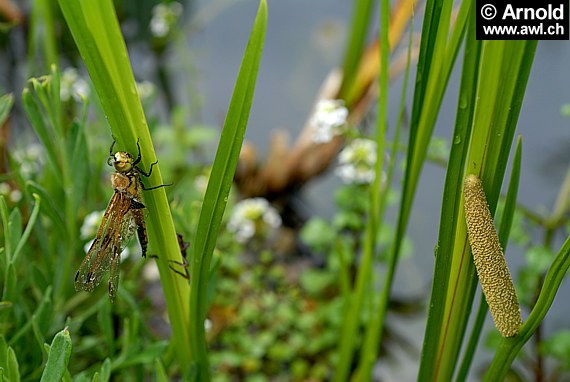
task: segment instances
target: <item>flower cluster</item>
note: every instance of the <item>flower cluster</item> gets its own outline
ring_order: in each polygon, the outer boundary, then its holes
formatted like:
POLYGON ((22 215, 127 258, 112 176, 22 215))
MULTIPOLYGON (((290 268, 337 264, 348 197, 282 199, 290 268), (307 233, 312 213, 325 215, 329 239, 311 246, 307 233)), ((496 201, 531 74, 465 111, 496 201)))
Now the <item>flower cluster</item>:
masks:
POLYGON ((238 202, 233 210, 227 226, 229 231, 235 234, 236 240, 239 242, 244 243, 255 237, 265 238, 270 232, 275 230, 281 226, 282 221, 280 216, 276 209, 272 207, 266 199, 262 198, 251 198, 238 202))
POLYGON ((22 198, 22 193, 19 189, 15 188, 12 187, 9 183, 5 182, 1 182, 0 185, 0 194, 5 196, 10 202, 15 203, 19 202, 22 198))
POLYGON ((91 213, 86 216, 80 229, 80 238, 83 240, 89 239, 95 237, 99 226, 101 222, 105 211, 101 210, 102 211, 95 211, 91 213))
POLYGON ((165 38, 171 33, 172 29, 177 23, 180 16, 182 14, 183 8, 181 4, 177 2, 173 2, 166 4, 162 3, 155 6, 152 10, 152 17, 150 23, 150 31, 153 36, 160 39, 165 38))
POLYGON ((369 184, 374 180, 375 174, 375 166, 377 159, 377 147, 376 142, 368 139, 355 139, 339 153, 339 165, 334 172, 346 183, 353 184, 369 184))
POLYGON ((313 141, 317 143, 326 143, 332 140, 336 136, 342 134, 347 122, 348 110, 344 105, 343 100, 320 100, 317 104, 313 115, 311 119, 311 123, 314 129, 313 141))
POLYGON ((32 178, 39 173, 43 165, 44 159, 44 154, 43 147, 39 144, 35 143, 30 145, 24 150, 15 150, 13 153, 13 158, 19 167, 20 174, 23 178, 28 179, 32 178))
POLYGON ((69 101, 73 97, 76 101, 80 102, 83 100, 88 98, 90 91, 89 86, 86 80, 80 76, 75 68, 69 67, 64 70, 61 75, 60 86, 60 95, 61 101, 65 102, 69 101))
POLYGON ((471 174, 464 179, 464 204, 468 238, 470 243, 473 259, 480 283, 496 327, 503 337, 511 337, 517 335, 523 322, 517 295, 499 240, 488 204, 481 180, 475 175, 471 174))

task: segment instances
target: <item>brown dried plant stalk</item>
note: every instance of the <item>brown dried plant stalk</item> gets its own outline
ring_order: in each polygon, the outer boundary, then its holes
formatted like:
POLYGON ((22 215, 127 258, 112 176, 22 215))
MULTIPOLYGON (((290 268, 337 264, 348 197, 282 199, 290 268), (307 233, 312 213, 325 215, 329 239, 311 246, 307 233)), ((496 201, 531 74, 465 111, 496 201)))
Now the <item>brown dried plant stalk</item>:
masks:
MULTIPOLYGON (((288 133, 276 130, 269 145, 269 155, 264 161, 257 157, 257 149, 250 143, 244 141, 234 181, 243 197, 265 196, 278 197, 300 188, 310 180, 326 171, 333 162, 344 141, 339 135, 331 141, 323 144, 313 142, 314 130, 309 118, 303 129, 292 146, 289 146, 288 133)), ((350 99, 344 99, 349 112, 348 124, 355 127, 361 121, 369 107, 377 95, 376 79, 379 65, 379 44, 376 39, 363 52, 355 81, 351 88, 350 99)), ((398 45, 413 12, 416 0, 396 0, 392 7, 390 22, 390 45, 391 51, 398 45)), ((326 79, 316 100, 329 99, 338 99, 343 77, 340 70, 333 70, 326 79)), ((398 59, 394 59, 390 68, 390 78, 404 70, 406 54, 401 54, 398 59)), ((412 60, 417 54, 417 49, 413 49, 412 60)))
POLYGON ((486 199, 481 180, 475 175, 468 175, 465 179, 464 184, 465 212, 468 236, 475 265, 481 286, 493 318, 496 327, 503 337, 511 337, 517 334, 522 323, 521 311, 516 293, 510 273, 501 248, 494 224, 486 199))

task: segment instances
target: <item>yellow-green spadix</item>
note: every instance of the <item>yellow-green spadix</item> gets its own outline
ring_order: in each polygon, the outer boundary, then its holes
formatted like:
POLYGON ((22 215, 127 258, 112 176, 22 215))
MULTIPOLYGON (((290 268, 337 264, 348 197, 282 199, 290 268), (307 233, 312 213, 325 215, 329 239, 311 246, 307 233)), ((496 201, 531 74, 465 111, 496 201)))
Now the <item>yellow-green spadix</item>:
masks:
POLYGON ((505 337, 511 337, 517 334, 522 323, 521 312, 513 282, 503 254, 484 192, 481 180, 475 175, 468 175, 464 181, 464 202, 468 236, 475 265, 481 286, 497 329, 505 337))

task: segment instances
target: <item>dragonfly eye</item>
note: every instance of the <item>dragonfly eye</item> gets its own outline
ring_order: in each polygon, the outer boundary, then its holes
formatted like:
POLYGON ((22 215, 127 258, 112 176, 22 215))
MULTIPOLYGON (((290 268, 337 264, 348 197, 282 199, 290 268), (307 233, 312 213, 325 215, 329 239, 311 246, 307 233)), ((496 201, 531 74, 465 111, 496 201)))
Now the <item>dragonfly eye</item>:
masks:
POLYGON ((112 160, 112 164, 118 172, 127 172, 131 170, 133 166, 133 162, 132 158, 130 154, 125 152, 117 152, 112 160))

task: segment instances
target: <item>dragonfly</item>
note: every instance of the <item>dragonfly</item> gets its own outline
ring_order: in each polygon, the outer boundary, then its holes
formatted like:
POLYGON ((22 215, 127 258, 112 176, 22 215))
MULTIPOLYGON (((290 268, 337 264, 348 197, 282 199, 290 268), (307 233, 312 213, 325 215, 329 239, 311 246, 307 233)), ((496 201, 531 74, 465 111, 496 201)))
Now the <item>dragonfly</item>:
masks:
POLYGON ((145 206, 142 201, 142 191, 151 190, 166 186, 165 184, 153 187, 147 188, 140 182, 140 175, 147 177, 151 175, 153 167, 158 161, 152 163, 148 172, 144 171, 138 166, 142 159, 139 142, 137 140, 138 156, 135 158, 127 152, 119 151, 113 154, 113 149, 116 142, 114 139, 109 151, 108 165, 114 167, 115 171, 111 176, 111 182, 114 192, 104 214, 95 239, 91 246, 76 275, 74 284, 76 291, 84 290, 91 292, 100 284, 102 277, 106 272, 110 272, 108 287, 110 300, 113 304, 117 292, 119 283, 120 255, 136 231, 142 252, 142 256, 146 257, 148 241, 144 216, 145 206))

